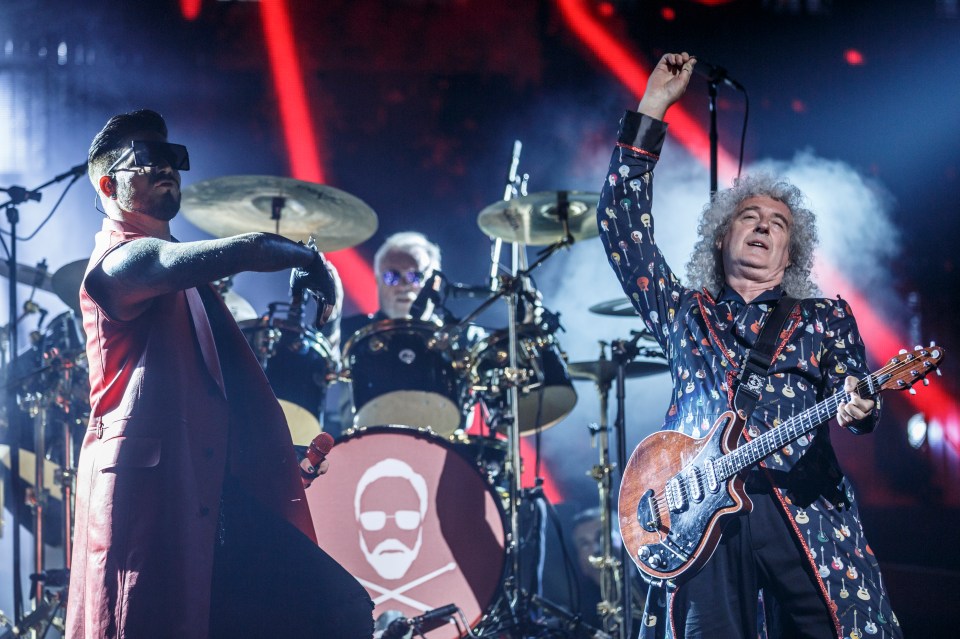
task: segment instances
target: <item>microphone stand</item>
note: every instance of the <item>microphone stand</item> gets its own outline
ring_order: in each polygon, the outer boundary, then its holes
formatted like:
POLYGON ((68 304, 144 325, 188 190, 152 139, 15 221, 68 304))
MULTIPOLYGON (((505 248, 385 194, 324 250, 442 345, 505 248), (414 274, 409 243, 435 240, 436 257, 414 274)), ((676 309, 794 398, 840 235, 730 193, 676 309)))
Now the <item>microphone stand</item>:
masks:
MULTIPOLYGON (((10 241, 8 261, 8 346, 10 354, 9 371, 17 371, 19 339, 17 311, 19 307, 17 296, 17 226, 19 222, 19 205, 32 200, 40 203, 42 196, 40 191, 46 187, 70 177, 77 179, 86 171, 86 164, 78 165, 31 190, 20 186, 0 187, 0 191, 6 192, 9 197, 8 201, 0 205, 6 212, 6 217, 10 227, 10 241)), ((11 480, 14 496, 20 495, 21 480, 20 473, 19 444, 22 435, 20 420, 15 418, 19 410, 13 385, 7 382, 6 400, 10 457, 11 480)), ((19 625, 23 619, 23 595, 21 585, 20 505, 15 503, 12 512, 13 542, 13 561, 12 565, 15 625, 19 625)), ((38 460, 45 452, 35 450, 38 460)), ((41 606, 42 601, 36 601, 35 606, 41 606)))
POLYGON ((710 189, 711 199, 718 189, 718 137, 717 114, 717 105, 718 85, 721 79, 712 73, 708 83, 710 126, 709 134, 710 162, 710 189))
MULTIPOLYGON (((615 425, 617 444, 617 463, 618 483, 622 483, 623 473, 627 463, 627 450, 625 416, 625 391, 626 367, 639 353, 638 341, 644 333, 640 331, 632 331, 633 337, 629 340, 614 340, 611 344, 611 358, 617 365, 616 388, 616 410, 615 425)), ((620 557, 619 566, 621 586, 621 625, 619 629, 621 637, 630 637, 633 618, 632 576, 628 572, 628 568, 633 566, 633 560, 628 556, 626 546, 622 545, 620 549, 620 557)))

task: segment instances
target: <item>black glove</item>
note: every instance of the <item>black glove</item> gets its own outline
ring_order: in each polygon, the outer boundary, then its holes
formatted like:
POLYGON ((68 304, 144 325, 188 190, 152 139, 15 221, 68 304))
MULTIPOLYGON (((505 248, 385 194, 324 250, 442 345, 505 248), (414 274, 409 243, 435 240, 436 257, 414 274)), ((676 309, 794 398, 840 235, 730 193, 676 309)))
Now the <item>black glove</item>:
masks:
POLYGON ((302 303, 304 291, 309 291, 314 295, 317 301, 317 315, 315 324, 318 329, 328 320, 336 307, 338 299, 338 282, 321 253, 316 252, 313 261, 306 267, 299 267, 292 269, 290 283, 294 303, 302 303))

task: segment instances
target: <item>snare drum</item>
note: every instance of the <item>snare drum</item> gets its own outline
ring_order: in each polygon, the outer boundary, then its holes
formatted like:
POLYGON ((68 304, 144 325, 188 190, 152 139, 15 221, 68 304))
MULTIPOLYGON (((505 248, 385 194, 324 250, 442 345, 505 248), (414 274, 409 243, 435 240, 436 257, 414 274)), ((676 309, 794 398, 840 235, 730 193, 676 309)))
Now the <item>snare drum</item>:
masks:
MULTIPOLYGON (((553 335, 545 334, 535 325, 521 325, 517 335, 518 348, 517 367, 527 372, 527 380, 520 385, 518 419, 521 434, 526 435, 545 429, 558 423, 572 411, 577 401, 577 395, 568 372, 565 359, 553 335)), ((508 387, 504 374, 509 365, 509 335, 505 329, 493 333, 476 344, 471 350, 470 378, 473 385, 479 389, 478 394, 484 401, 496 404, 505 402, 508 387)))
POLYGON ((358 331, 346 342, 343 352, 345 375, 350 381, 354 412, 354 425, 360 427, 391 423, 431 429, 439 434, 448 435, 461 427, 464 418, 463 401, 464 386, 463 376, 459 374, 452 349, 436 338, 441 327, 438 323, 409 319, 386 319, 368 325, 358 331))
MULTIPOLYGON (((362 429, 338 440, 332 452, 330 472, 305 491, 320 546, 365 586, 375 605, 374 618, 392 610, 410 618, 454 602, 472 627, 476 625, 494 602, 501 588, 505 564, 505 519, 499 498, 472 462, 457 453, 448 441, 422 431, 396 426, 381 426, 362 429)), ((454 625, 448 624, 430 632, 431 639, 449 639, 460 636, 454 625)))
POLYGON ((322 418, 327 382, 336 376, 337 364, 331 345, 324 336, 310 328, 288 320, 280 320, 271 313, 257 319, 240 322, 240 326, 259 361, 283 410, 295 445, 306 446, 322 429, 322 418))

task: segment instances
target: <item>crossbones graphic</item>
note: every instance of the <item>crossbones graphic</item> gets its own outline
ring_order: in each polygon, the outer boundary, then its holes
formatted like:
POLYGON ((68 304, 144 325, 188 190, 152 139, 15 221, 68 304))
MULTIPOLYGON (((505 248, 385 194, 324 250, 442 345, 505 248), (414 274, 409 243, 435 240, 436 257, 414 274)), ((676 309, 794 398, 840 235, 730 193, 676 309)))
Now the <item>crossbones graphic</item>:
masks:
POLYGON ((425 604, 404 595, 405 592, 432 580, 445 573, 454 570, 457 566, 453 561, 431 572, 394 589, 387 588, 362 579, 357 580, 365 587, 376 591, 381 594, 373 599, 374 606, 379 605, 383 602, 391 599, 409 606, 423 612, 431 609, 436 606, 425 604))

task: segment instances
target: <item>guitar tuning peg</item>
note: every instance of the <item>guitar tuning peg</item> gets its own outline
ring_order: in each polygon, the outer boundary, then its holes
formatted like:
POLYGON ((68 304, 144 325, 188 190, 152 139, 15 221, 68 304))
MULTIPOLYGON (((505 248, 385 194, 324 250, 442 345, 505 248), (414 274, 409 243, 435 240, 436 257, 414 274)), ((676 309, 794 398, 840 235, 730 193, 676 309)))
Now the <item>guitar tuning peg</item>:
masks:
POLYGON ((936 375, 938 376, 942 376, 942 372, 938 369, 940 368, 936 369, 936 375))
POLYGON ((910 395, 915 395, 917 394, 916 389, 911 386, 908 391, 910 395))
POLYGON ((906 354, 908 351, 905 349, 900 349, 898 353, 899 354, 906 354))
POLYGON ((918 345, 917 344, 914 348, 914 351, 920 351, 922 350, 922 346, 918 345))
POLYGON ((932 347, 936 346, 936 344, 935 340, 931 340, 929 346, 932 347))
POLYGON ((929 379, 925 378, 923 378, 922 382, 924 386, 929 386, 929 379))

